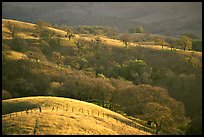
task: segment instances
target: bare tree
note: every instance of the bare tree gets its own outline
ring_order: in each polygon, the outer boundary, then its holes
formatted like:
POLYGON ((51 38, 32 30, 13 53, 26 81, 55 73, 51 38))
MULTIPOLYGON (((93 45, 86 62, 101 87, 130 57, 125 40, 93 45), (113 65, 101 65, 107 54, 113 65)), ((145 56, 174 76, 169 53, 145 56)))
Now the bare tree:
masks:
POLYGON ((96 37, 95 39, 96 43, 96 45, 99 45, 102 41, 100 37, 96 37))
POLYGON ((64 36, 67 37, 68 37, 69 42, 72 38, 75 38, 75 35, 72 33, 66 32, 68 33, 64 36))
POLYGON ((11 36, 13 39, 16 35, 17 31, 17 27, 9 21, 6 23, 6 26, 9 30, 11 34, 11 36))
POLYGON ((127 34, 122 35, 120 39, 121 39, 121 41, 126 45, 124 46, 128 47, 128 42, 132 41, 131 40, 131 39, 130 35, 126 33, 127 34))

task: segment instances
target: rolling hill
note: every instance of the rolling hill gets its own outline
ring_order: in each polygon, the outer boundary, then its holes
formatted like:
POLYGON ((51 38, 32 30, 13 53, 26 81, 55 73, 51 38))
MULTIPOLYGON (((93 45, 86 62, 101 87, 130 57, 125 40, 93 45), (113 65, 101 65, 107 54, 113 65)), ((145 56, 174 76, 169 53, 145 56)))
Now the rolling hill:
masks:
POLYGON ((97 106, 97 105, 73 99, 58 97, 48 97, 26 97, 13 99, 3 100, 2 105, 2 133, 5 135, 67 135, 130 135, 128 134, 137 135, 148 135, 151 134, 135 128, 136 123, 132 120, 128 119, 121 115, 104 108, 97 106), (41 110, 38 108, 41 107, 41 110))
MULTIPOLYGON (((153 101, 158 102, 163 105, 169 107, 167 101, 181 101, 185 106, 185 110, 188 116, 192 119, 199 119, 202 106, 202 98, 201 94, 202 88, 202 52, 186 50, 186 51, 181 50, 171 51, 168 47, 164 47, 163 51, 160 45, 147 45, 144 43, 132 43, 126 48, 120 40, 108 38, 104 36, 100 36, 102 43, 98 44, 92 41, 97 36, 85 34, 75 34, 75 38, 69 40, 65 37, 66 31, 50 27, 44 28, 50 32, 46 35, 53 33, 60 36, 60 42, 57 44, 57 38, 53 36, 48 37, 48 40, 41 41, 40 36, 34 36, 36 32, 36 24, 28 23, 15 20, 2 19, 2 86, 2 90, 8 90, 12 97, 17 98, 20 102, 24 99, 18 97, 39 96, 57 96, 69 98, 85 101, 92 99, 96 99, 103 100, 110 103, 121 104, 127 112, 137 117, 142 112, 137 109, 143 110, 146 103, 153 101), (133 81, 114 76, 114 68, 118 65, 128 64, 130 60, 141 59, 146 63, 147 67, 146 74, 142 78, 145 82, 140 85, 135 85, 133 81), (8 21, 17 28, 16 36, 12 37, 7 25, 8 21), (77 47, 76 42, 82 43, 83 47, 77 47), (136 102, 141 98, 141 102, 138 106, 136 102), (130 110, 133 105, 135 110, 130 110), (63 64, 59 65, 57 61, 63 64), (134 101, 137 96, 137 101, 134 101)), ((129 127, 123 132, 121 124, 116 132, 111 130, 114 128, 104 119, 104 128, 98 127, 99 130, 92 131, 92 129, 86 132, 86 124, 81 128, 79 122, 82 119, 81 112, 77 112, 79 117, 75 117, 70 114, 63 114, 66 110, 64 105, 60 104, 58 111, 51 111, 53 107, 58 107, 49 99, 40 99, 44 97, 40 97, 35 100, 38 101, 34 106, 29 100, 24 104, 18 104, 16 100, 10 105, 6 106, 3 111, 5 123, 4 133, 13 134, 19 134, 17 129, 10 128, 10 125, 19 126, 18 119, 22 116, 27 120, 34 116, 28 129, 19 132, 22 134, 34 134, 34 124, 38 118, 42 120, 41 124, 48 128, 44 124, 47 120, 53 122, 60 131, 49 131, 50 134, 66 134, 69 130, 69 134, 104 134, 105 131, 109 134, 140 134, 137 129, 133 129, 129 127), (69 117, 70 123, 74 119, 79 119, 77 124, 72 126, 79 132, 72 132, 68 129, 61 131, 62 126, 53 119, 59 116, 59 121, 63 121, 65 117, 69 117), (35 107, 42 106, 42 111, 52 116, 46 119, 44 114, 39 112, 39 108, 35 107), (51 105, 45 103, 45 107, 40 105, 44 102, 41 100, 49 100, 51 105), (30 109, 27 115, 25 109, 30 109), (12 117, 15 121, 10 121, 12 117), (76 128, 80 127, 80 131, 76 128), (31 109, 34 109, 31 114, 31 109), (107 126, 110 130, 106 129, 107 126)), ((97 118, 87 115, 84 119, 89 117, 91 121, 97 122, 97 118)), ((47 134, 37 129, 36 134, 47 134)), ((183 111, 183 108, 172 106, 170 107, 183 111)), ((199 121, 195 128, 200 127, 199 121)), ((61 98, 55 98, 57 103, 61 98)), ((3 102, 12 102, 12 99, 3 102)), ((82 104, 86 104, 84 101, 82 104)))

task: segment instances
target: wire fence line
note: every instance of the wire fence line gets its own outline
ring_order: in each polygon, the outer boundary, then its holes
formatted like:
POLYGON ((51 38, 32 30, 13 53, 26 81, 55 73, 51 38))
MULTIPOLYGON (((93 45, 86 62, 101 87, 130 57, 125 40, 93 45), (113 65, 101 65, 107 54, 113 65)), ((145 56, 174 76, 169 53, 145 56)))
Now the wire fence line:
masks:
POLYGON ((70 113, 80 113, 84 115, 90 116, 94 116, 103 118, 110 119, 112 118, 116 120, 114 121, 117 123, 121 122, 120 123, 124 124, 124 126, 129 126, 135 128, 137 128, 140 132, 140 130, 143 131, 148 132, 154 134, 154 131, 150 129, 148 129, 143 126, 142 126, 131 120, 132 121, 128 121, 122 120, 116 117, 111 116, 111 114, 105 113, 101 111, 90 109, 85 109, 80 107, 72 106, 67 106, 61 107, 55 106, 57 107, 39 107, 28 109, 22 110, 24 111, 19 111, 2 115, 2 118, 7 117, 7 116, 11 118, 12 118, 19 115, 27 114, 42 113, 47 111, 54 112, 60 111, 63 110, 70 113))

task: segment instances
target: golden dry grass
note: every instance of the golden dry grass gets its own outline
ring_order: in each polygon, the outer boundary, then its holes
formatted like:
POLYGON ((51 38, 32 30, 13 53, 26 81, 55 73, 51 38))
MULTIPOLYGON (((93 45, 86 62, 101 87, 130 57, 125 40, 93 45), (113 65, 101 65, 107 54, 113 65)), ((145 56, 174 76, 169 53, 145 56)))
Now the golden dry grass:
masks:
POLYGON ((35 26, 35 24, 21 21, 14 20, 8 19, 2 19, 2 23, 4 23, 10 21, 11 23, 15 23, 17 25, 21 26, 25 28, 31 28, 35 26))
MULTIPOLYGON (((36 25, 35 24, 19 21, 14 20, 2 19, 2 33, 4 37, 4 39, 10 39, 9 35, 8 37, 9 30, 5 27, 5 23, 9 21, 12 23, 14 23, 17 27, 27 29, 34 30, 36 25)), ((103 43, 108 45, 111 46, 116 46, 125 47, 124 43, 122 43, 122 41, 105 37, 104 36, 100 36, 101 39, 103 43)), ((96 36, 84 34, 75 34, 75 38, 78 39, 80 39, 78 38, 88 41, 90 41, 96 38, 94 37, 96 36)), ((30 32, 23 32, 17 34, 17 35, 25 39, 39 39, 34 37, 33 37, 30 32)), ((162 47, 158 45, 149 45, 141 44, 139 45, 145 48, 149 48, 155 50, 162 50, 162 47)), ((47 28, 51 30, 52 30, 59 35, 64 36, 65 36, 66 32, 62 30, 57 29, 50 27, 47 28)), ((193 52, 189 50, 184 51, 180 49, 177 49, 177 52, 180 54, 187 54, 193 52)), ((194 51, 194 54, 200 57, 202 56, 202 52, 194 51)), ((130 46, 136 46, 140 44, 138 43, 134 43, 130 42, 129 45, 130 46)), ((165 46, 164 45, 164 50, 170 50, 170 48, 165 46)), ((62 38, 65 43, 68 41, 66 38, 62 38)))
MULTIPOLYGON (((29 23, 21 21, 13 20, 6 19, 2 19, 2 33, 10 33, 10 32, 6 26, 4 25, 8 22, 9 22, 13 24, 15 24, 16 27, 20 29, 24 28, 22 29, 26 30, 27 28, 27 31, 23 31, 23 34, 22 32, 17 34, 17 36, 19 36, 25 39, 38 39, 31 35, 33 33, 30 33, 29 30, 32 32, 32 30, 34 30, 36 26, 36 24, 29 23)), ((49 29, 53 31, 59 35, 64 36, 65 36, 66 32, 62 30, 57 29, 50 27, 46 27, 49 29)), ((6 39, 11 39, 11 37, 7 37, 9 36, 5 37, 5 39, 8 38, 6 39)), ((75 34, 76 38, 79 38, 79 35, 75 34)))
POLYGON ((8 58, 14 60, 18 60, 27 58, 26 54, 20 52, 14 51, 9 51, 9 54, 7 56, 8 58))
POLYGON ((34 30, 34 28, 36 25, 34 24, 20 21, 7 19, 2 19, 2 33, 4 37, 4 39, 11 39, 11 36, 8 35, 10 32, 6 26, 4 25, 8 22, 12 23, 10 24, 15 24, 15 27, 19 29, 23 29, 22 28, 25 30, 27 29, 29 31, 24 31, 23 33, 17 33, 17 36, 19 36, 26 39, 32 38, 30 39, 36 39, 35 37, 28 35, 30 34, 29 30, 34 30))
POLYGON ((127 134, 142 135, 151 134, 140 130, 139 130, 133 126, 127 124, 127 122, 135 123, 127 118, 117 113, 113 112, 109 110, 93 104, 77 100, 67 98, 55 97, 50 97, 31 97, 19 98, 15 99, 3 100, 2 105, 2 114, 4 114, 2 118, 2 128, 3 134, 9 135, 18 134, 27 134, 31 135, 35 134, 42 135, 100 135, 114 135, 127 134), (40 106, 42 107, 42 112, 37 108, 40 106), (28 113, 26 113, 25 109, 29 109, 28 113), (83 113, 81 112, 83 108, 83 113))

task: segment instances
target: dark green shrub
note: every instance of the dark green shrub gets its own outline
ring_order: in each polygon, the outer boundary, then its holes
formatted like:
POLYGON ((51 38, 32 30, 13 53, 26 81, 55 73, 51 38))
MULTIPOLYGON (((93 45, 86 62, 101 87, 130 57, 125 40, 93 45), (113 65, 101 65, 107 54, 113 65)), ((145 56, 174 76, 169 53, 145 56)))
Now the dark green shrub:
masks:
POLYGON ((5 99, 11 99, 12 97, 11 93, 5 90, 2 90, 2 97, 3 101, 5 99))

